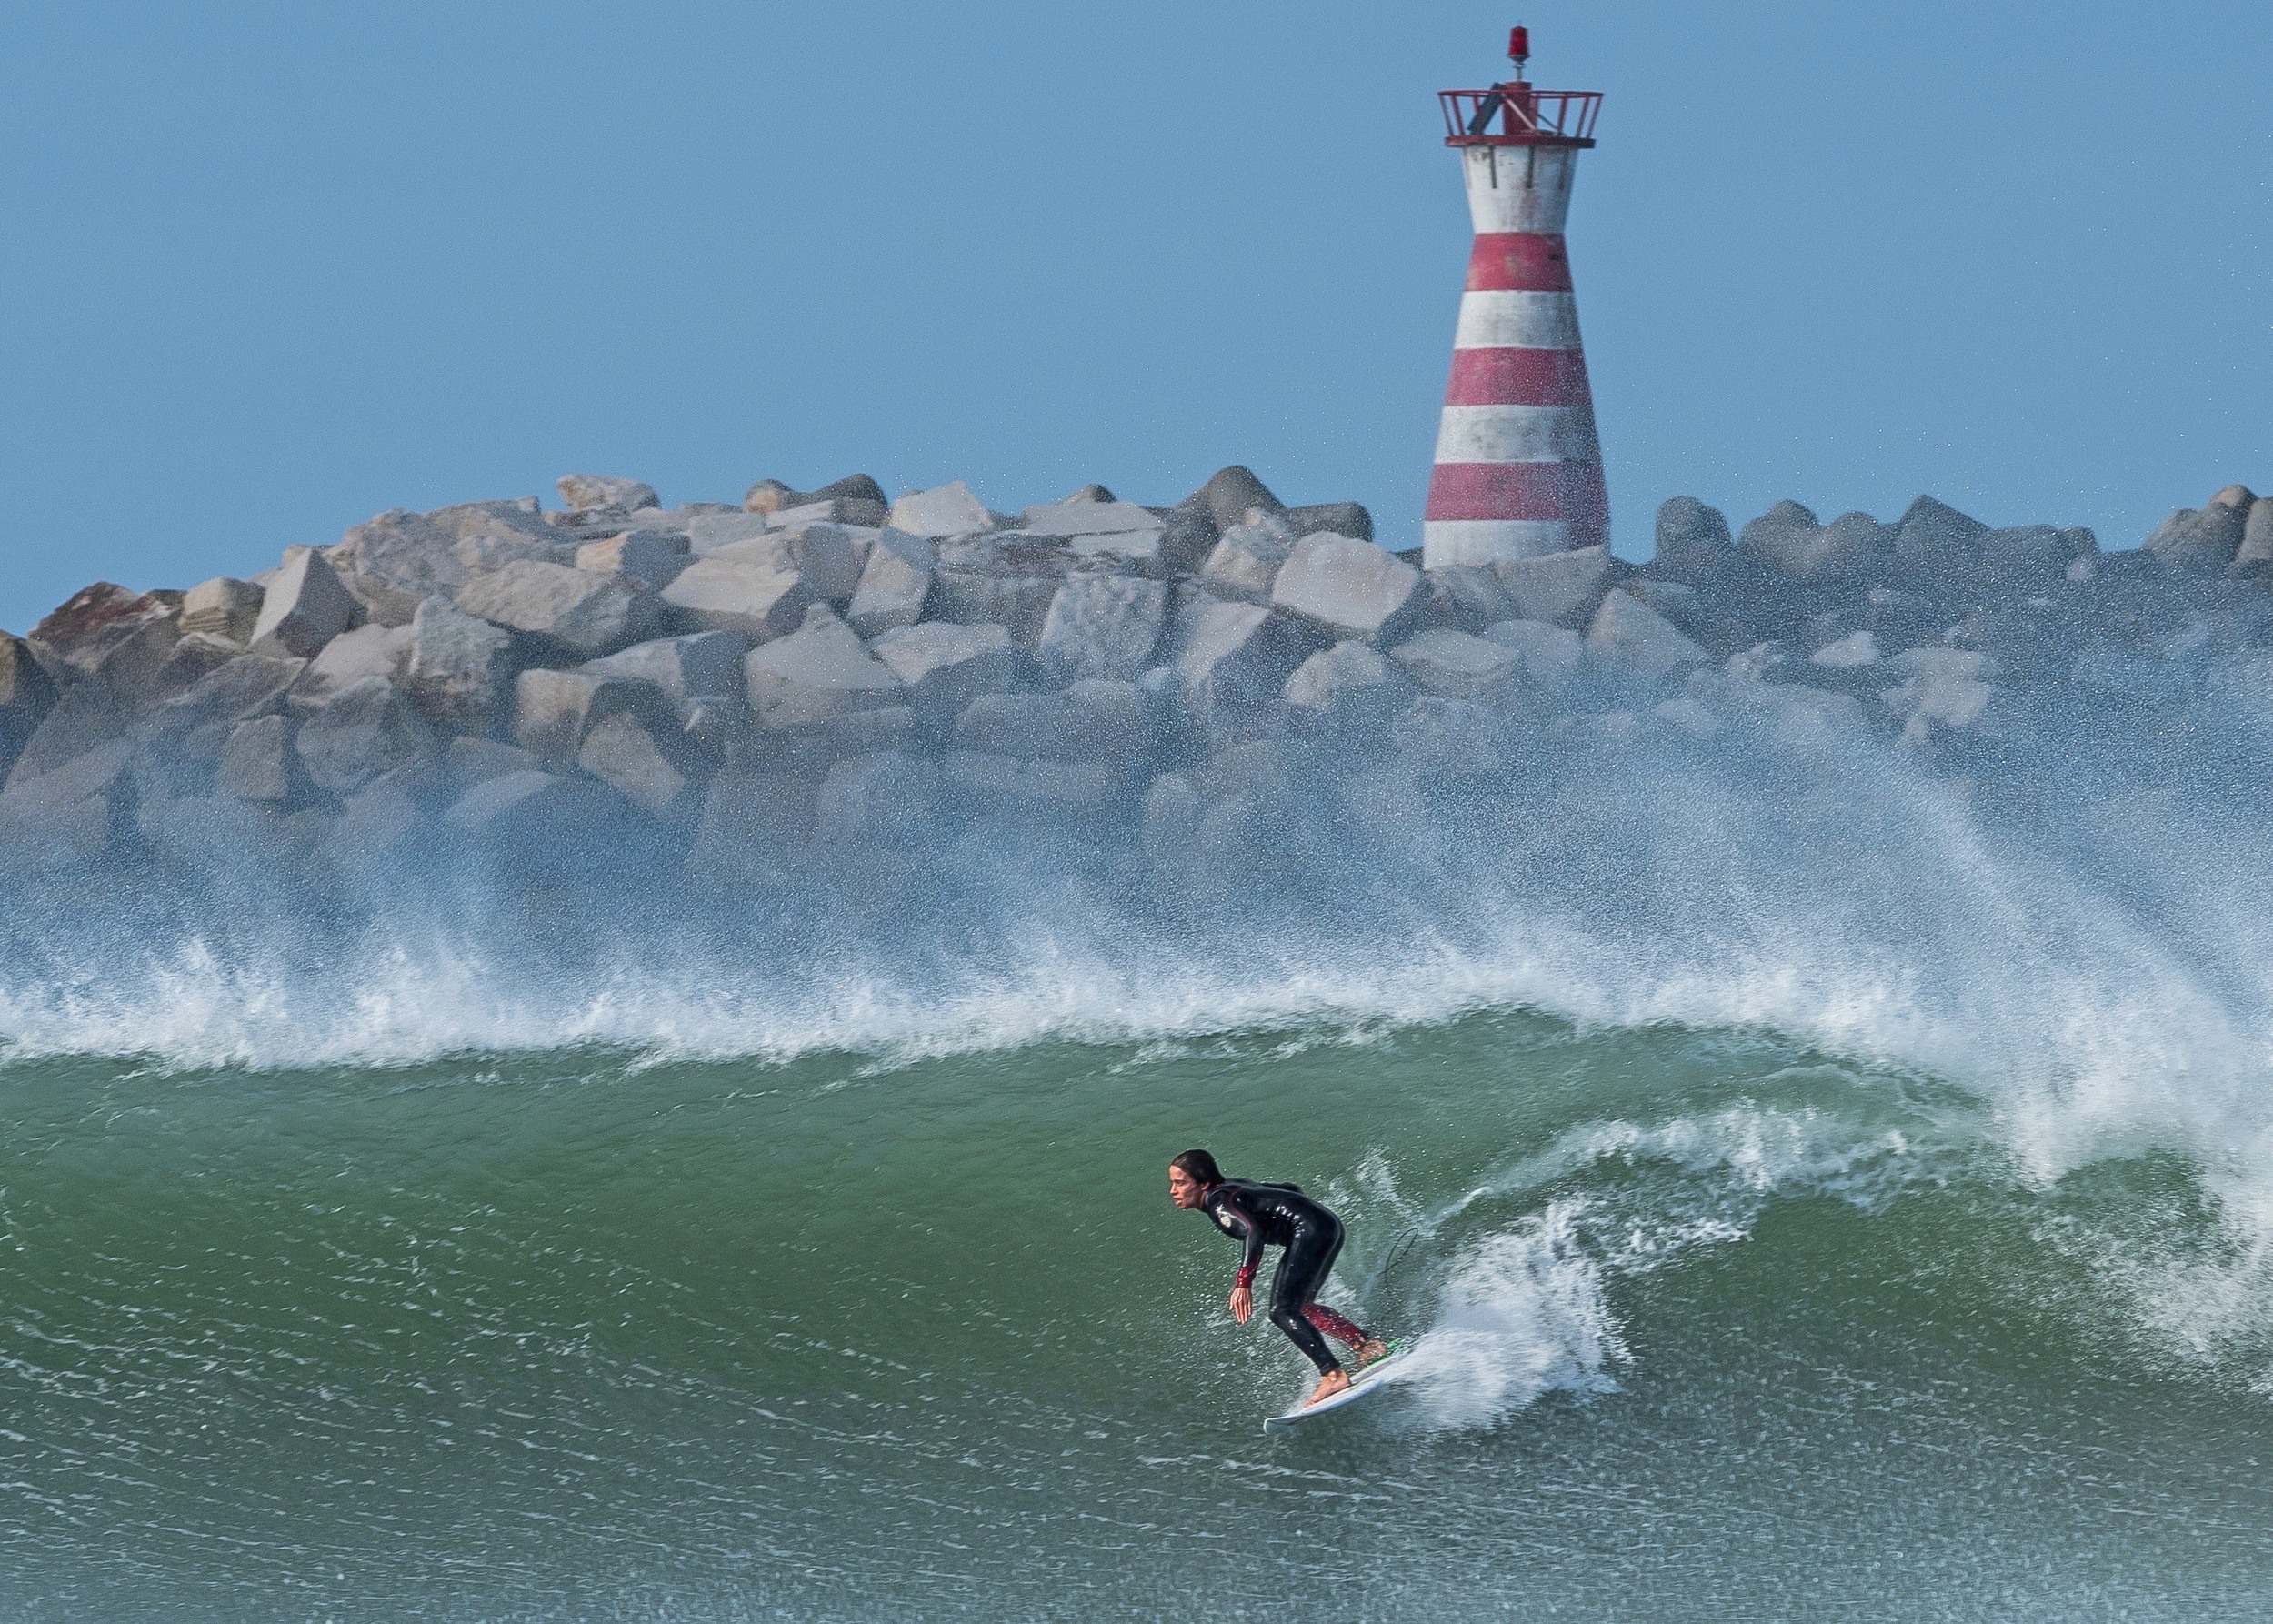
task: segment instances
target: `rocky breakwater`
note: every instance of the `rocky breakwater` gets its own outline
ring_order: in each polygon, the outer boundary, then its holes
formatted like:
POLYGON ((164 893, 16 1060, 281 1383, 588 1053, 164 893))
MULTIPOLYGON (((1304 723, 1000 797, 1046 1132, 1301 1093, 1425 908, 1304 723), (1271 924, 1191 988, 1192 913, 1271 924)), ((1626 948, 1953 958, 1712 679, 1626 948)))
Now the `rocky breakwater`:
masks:
POLYGON ((0 872, 15 881, 115 866, 335 888, 468 859, 541 877, 614 872, 719 890, 777 887, 820 868, 908 875, 945 846, 998 837, 1123 854, 1149 875, 1218 874, 1267 859, 1296 817, 1366 837, 1453 801, 1508 796, 1575 759, 1736 739, 1883 747, 1939 774, 2020 773, 2032 740, 2072 737, 2078 717, 2147 717, 2143 760, 2184 746, 2169 721, 2238 697, 2253 707, 2273 676, 2273 505, 2236 486, 2168 520, 2136 551, 2103 554, 2089 530, 1988 526, 1927 496, 1891 524, 1854 512, 1827 522, 1787 501, 1734 532, 1719 511, 1683 496, 1660 509, 1652 561, 1634 566, 1600 549, 1431 573, 1378 546, 1358 504, 1287 507, 1246 468, 1227 467, 1173 507, 1129 504, 1097 486, 1012 516, 989 509, 960 483, 891 499, 862 475, 807 493, 765 480, 740 503, 663 506, 648 485, 572 475, 555 512, 528 498, 382 514, 328 547, 295 546, 264 574, 147 593, 99 582, 0 648, 0 872))

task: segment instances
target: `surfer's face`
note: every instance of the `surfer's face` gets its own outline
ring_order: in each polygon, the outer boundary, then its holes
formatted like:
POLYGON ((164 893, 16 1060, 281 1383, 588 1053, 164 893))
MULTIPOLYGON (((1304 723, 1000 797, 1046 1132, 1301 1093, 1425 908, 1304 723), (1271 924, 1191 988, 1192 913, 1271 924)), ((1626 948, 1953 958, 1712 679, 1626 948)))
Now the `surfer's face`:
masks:
POLYGON ((1204 1188, 1181 1168, 1171 1166, 1169 1169, 1169 1189, 1172 1200, 1178 1208, 1190 1209, 1200 1207, 1204 1188))

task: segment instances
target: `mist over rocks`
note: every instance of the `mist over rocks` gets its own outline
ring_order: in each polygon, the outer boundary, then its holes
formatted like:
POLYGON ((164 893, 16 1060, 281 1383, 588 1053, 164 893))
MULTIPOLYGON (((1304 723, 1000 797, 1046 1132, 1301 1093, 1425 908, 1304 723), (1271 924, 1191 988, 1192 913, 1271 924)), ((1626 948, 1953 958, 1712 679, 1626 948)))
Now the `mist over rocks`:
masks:
POLYGON ((1168 506, 1143 506, 1098 485, 1006 513, 958 483, 891 496, 864 474, 804 490, 765 478, 738 503, 663 504, 652 486, 623 477, 568 475, 556 511, 529 497, 381 514, 327 546, 293 546, 266 571, 145 593, 99 581, 0 649, 0 877, 14 885, 97 870, 252 877, 262 886, 346 896, 375 872, 484 870, 564 887, 604 878, 787 896, 817 873, 886 899, 922 881, 925 851, 964 854, 1005 838, 1088 853, 1147 887, 1187 890, 1300 862, 1305 841, 1361 846, 1434 808, 1463 816, 1519 801, 1578 765, 1656 750, 1674 778, 1707 751, 1872 751, 1918 775, 2023 797, 2078 741, 2122 763, 2108 794, 2134 794, 2195 761, 2254 761, 2273 701, 2273 502, 2237 484, 2172 515, 2135 551, 2104 554, 2088 529, 1988 526, 1928 496, 1891 520, 1781 502, 1740 526, 1694 496, 1664 503, 1647 564, 1593 549, 1431 572, 1377 544, 1360 504, 1289 505, 1237 466, 1168 506))

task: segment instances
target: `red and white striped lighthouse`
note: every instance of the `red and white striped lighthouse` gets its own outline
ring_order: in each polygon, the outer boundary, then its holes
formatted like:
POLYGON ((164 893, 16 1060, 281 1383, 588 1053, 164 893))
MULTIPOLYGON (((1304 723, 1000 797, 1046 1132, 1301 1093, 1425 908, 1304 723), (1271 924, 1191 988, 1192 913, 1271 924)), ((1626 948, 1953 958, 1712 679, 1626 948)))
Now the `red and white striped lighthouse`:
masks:
POLYGON ((1517 26, 1510 36, 1515 78, 1487 89, 1440 92, 1449 145, 1461 153, 1475 236, 1426 511, 1423 561, 1427 567, 1480 564, 1597 545, 1607 538, 1607 495, 1564 233, 1577 153, 1591 146, 1600 93, 1537 90, 1525 81, 1528 30, 1517 26))

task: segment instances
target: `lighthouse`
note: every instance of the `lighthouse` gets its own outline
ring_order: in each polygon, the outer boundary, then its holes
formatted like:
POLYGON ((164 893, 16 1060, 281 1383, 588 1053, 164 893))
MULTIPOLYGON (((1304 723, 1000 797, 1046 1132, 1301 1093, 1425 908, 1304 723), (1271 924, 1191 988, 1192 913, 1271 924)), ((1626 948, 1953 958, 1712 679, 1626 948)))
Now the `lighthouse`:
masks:
POLYGON ((1448 146, 1460 154, 1475 236, 1434 462, 1424 529, 1424 564, 1428 567, 1488 564, 1606 543, 1608 536, 1607 494, 1564 233, 1577 155, 1592 145, 1600 93, 1539 90, 1527 84, 1528 29, 1510 33, 1513 79, 1481 89, 1440 92, 1448 146))

